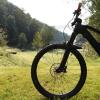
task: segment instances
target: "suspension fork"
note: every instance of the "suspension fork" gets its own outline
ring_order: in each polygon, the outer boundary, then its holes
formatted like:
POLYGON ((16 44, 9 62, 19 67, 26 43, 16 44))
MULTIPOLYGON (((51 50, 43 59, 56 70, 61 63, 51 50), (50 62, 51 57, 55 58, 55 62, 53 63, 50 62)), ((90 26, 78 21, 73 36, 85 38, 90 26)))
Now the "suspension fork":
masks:
POLYGON ((68 41, 67 46, 65 43, 66 49, 65 51, 62 59, 59 67, 57 70, 57 72, 61 72, 65 70, 66 70, 67 66, 65 66, 67 60, 69 56, 70 52, 71 49, 74 41, 77 35, 77 32, 74 31, 71 36, 70 40, 68 41))

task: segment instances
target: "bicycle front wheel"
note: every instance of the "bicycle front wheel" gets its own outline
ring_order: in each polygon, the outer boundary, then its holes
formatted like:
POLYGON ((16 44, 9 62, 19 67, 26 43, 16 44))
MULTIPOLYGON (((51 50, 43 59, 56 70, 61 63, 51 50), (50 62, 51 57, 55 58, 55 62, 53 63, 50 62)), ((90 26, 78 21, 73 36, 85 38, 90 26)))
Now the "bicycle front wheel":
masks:
POLYGON ((33 62, 31 70, 31 74, 32 80, 37 90, 43 95, 53 100, 56 97, 61 99, 61 100, 65 98, 69 98, 73 96, 79 92, 84 84, 85 83, 87 71, 85 62, 83 58, 80 53, 76 50, 71 48, 68 60, 66 61, 66 65, 67 67, 66 72, 57 73, 56 70, 59 66, 61 62, 63 56, 66 49, 66 47, 62 44, 52 44, 54 45, 50 45, 40 51, 36 56, 33 62))

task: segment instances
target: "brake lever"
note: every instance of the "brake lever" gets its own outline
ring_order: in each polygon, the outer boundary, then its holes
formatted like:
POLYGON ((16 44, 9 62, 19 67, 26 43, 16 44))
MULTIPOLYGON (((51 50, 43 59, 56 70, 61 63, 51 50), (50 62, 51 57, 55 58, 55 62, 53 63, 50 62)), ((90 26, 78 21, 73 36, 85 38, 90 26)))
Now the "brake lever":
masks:
POLYGON ((74 20, 71 24, 73 26, 76 24, 78 16, 81 14, 81 9, 82 3, 79 3, 77 10, 75 10, 73 14, 75 15, 73 16, 76 16, 74 20))

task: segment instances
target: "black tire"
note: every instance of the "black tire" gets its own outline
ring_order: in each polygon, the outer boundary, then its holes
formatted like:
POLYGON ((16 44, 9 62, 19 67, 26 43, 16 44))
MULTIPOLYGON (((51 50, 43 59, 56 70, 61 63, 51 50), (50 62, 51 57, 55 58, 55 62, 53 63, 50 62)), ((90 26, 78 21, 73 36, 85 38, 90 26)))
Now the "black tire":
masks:
POLYGON ((43 95, 52 100, 54 99, 52 98, 58 97, 62 100, 63 99, 67 98, 67 99, 75 95, 80 91, 84 84, 86 79, 87 74, 87 70, 85 62, 81 54, 74 48, 73 48, 69 51, 73 54, 74 54, 80 65, 80 70, 81 72, 79 80, 76 85, 72 90, 67 93, 61 94, 57 94, 51 93, 43 87, 38 79, 37 74, 37 70, 38 64, 40 60, 43 56, 43 55, 51 50, 60 49, 64 49, 65 51, 66 47, 62 44, 52 44, 54 45, 50 45, 40 51, 36 56, 33 61, 31 71, 31 75, 33 83, 37 90, 43 95))

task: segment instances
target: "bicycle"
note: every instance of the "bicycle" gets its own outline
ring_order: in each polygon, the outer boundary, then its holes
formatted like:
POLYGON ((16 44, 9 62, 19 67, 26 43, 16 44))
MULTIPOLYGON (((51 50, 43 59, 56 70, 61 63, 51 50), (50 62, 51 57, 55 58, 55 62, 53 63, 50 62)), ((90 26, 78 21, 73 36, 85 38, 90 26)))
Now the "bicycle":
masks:
POLYGON ((95 50, 100 57, 100 43, 95 40, 95 39, 88 30, 88 29, 97 33, 100 33, 100 31, 90 26, 86 25, 82 25, 82 19, 78 18, 81 13, 81 9, 82 3, 79 3, 78 8, 79 9, 75 10, 74 15, 75 17, 73 23, 72 21, 72 26, 74 26, 74 29, 70 39, 67 44, 66 42, 62 44, 53 44, 49 45, 41 50, 35 57, 32 64, 31 71, 31 75, 33 83, 36 89, 43 95, 52 100, 57 97, 58 97, 62 100, 66 98, 69 98, 75 95, 80 91, 84 84, 87 76, 87 67, 85 61, 83 57, 78 50, 81 48, 73 44, 75 39, 78 34, 82 34, 84 38, 86 38, 95 50), (70 63, 70 67, 69 65, 70 63), (73 65, 74 64, 76 65, 73 65))

